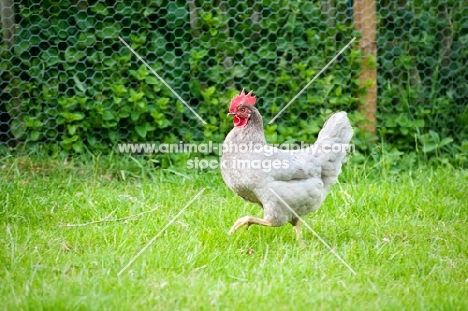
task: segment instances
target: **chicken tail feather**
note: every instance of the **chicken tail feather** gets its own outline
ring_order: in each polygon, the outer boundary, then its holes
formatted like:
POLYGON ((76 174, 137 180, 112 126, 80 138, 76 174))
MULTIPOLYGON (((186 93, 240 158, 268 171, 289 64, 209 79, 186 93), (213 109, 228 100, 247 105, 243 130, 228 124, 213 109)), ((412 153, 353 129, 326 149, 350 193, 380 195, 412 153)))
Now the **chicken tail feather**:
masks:
POLYGON ((327 190, 334 184, 336 183, 338 177, 341 172, 342 164, 346 162, 346 156, 350 149, 350 144, 353 134, 353 129, 347 116, 346 112, 338 112, 331 115, 325 123, 314 146, 316 149, 316 154, 320 160, 322 168, 322 179, 327 190))

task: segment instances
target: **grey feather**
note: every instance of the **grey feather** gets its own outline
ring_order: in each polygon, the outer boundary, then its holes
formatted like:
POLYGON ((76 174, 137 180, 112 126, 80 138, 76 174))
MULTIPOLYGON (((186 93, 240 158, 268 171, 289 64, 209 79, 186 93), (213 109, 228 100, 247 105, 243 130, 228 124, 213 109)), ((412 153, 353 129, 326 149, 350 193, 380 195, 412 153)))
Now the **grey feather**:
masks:
POLYGON ((250 105, 251 117, 246 126, 232 129, 225 139, 223 149, 221 173, 226 185, 244 199, 262 206, 264 210, 264 219, 270 222, 275 226, 280 226, 287 222, 295 223, 295 217, 291 212, 269 189, 273 190, 300 216, 317 211, 325 199, 331 186, 336 182, 346 158, 346 151, 334 152, 326 152, 321 148, 329 144, 349 144, 353 134, 353 130, 345 112, 338 112, 330 116, 320 133, 315 145, 299 151, 284 151, 267 145, 264 135, 262 119, 257 109, 250 105), (278 168, 268 170, 265 165, 260 167, 252 163, 270 163, 274 162, 283 164, 288 163, 278 168), (236 151, 232 146, 241 144, 248 145, 244 152, 236 151), (258 152, 259 146, 263 146, 263 152, 258 152), (250 163, 249 167, 240 165, 250 163))

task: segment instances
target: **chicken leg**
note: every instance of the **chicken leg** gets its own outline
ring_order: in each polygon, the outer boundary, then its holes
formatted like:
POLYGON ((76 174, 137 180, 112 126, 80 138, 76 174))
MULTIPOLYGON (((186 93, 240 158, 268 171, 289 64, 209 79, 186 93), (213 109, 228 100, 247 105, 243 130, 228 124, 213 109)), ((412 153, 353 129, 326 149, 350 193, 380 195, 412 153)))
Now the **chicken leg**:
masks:
POLYGON ((229 235, 233 233, 242 226, 246 225, 246 229, 248 229, 251 224, 255 224, 265 226, 270 226, 271 228, 272 224, 271 223, 263 219, 258 218, 250 216, 245 216, 243 217, 238 219, 234 224, 229 231, 229 235))
POLYGON ((296 233, 296 240, 301 248, 305 248, 306 247, 306 243, 304 241, 301 236, 301 224, 300 220, 296 220, 298 221, 293 225, 296 233))
POLYGON ((300 220, 296 220, 298 221, 294 224, 294 228, 296 233, 296 240, 300 240, 301 234, 301 224, 300 220))

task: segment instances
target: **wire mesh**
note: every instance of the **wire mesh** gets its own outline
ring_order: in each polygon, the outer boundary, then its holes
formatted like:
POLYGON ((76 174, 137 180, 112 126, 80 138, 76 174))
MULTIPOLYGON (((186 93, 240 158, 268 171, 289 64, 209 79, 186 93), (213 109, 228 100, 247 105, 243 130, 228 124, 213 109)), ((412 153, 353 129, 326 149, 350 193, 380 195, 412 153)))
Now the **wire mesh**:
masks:
MULTIPOLYGON (((290 99, 354 37, 361 39, 362 35, 356 28, 352 1, 327 0, 317 1, 252 1, 248 0, 188 1, 22 1, 2 0, 3 39, 0 66, 0 153, 43 149, 51 153, 110 152, 117 143, 125 141, 150 141, 165 142, 222 140, 231 127, 231 121, 225 117, 230 99, 243 88, 254 91, 259 99, 257 106, 267 122, 271 120, 290 99), (207 122, 206 126, 153 75, 119 39, 121 37, 207 122)), ((468 144, 467 72, 468 10, 462 1, 383 1, 377 2, 376 26, 377 59, 367 61, 377 67, 377 111, 371 111, 377 121, 377 134, 402 150, 412 150, 416 139, 428 146, 440 144, 446 138, 459 149, 468 144)), ((264 128, 270 142, 312 141, 330 111, 346 110, 355 122, 363 122, 362 99, 366 92, 366 84, 359 81, 364 55, 357 43, 339 57, 276 122, 264 128)))

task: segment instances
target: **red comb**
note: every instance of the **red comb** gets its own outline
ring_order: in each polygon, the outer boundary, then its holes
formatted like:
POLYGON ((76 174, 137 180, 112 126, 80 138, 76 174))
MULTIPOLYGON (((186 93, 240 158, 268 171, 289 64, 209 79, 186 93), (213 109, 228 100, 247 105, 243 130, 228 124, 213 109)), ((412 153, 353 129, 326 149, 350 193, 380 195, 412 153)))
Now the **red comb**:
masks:
POLYGON ((229 106, 229 111, 232 112, 241 104, 245 104, 254 105, 256 101, 256 97, 254 96, 252 96, 252 91, 251 91, 247 94, 245 94, 244 88, 241 93, 235 96, 231 101, 230 108, 229 106))

